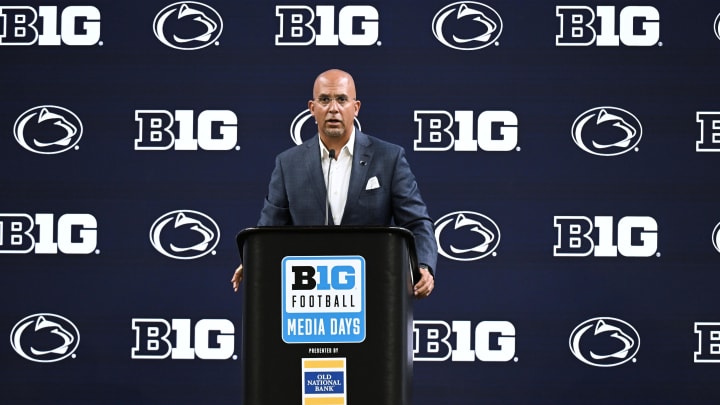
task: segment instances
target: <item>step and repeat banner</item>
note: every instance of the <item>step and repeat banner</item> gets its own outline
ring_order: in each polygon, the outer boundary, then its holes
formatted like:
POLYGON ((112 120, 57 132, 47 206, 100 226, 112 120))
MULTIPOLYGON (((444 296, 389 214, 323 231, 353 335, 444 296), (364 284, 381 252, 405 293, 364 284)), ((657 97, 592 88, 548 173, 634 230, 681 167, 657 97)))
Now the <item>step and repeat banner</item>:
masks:
MULTIPOLYGON (((352 73, 362 105, 356 124, 363 131, 403 146, 435 223, 440 256, 434 295, 415 304, 413 404, 714 404, 720 400, 720 193, 715 189, 720 182, 720 4, 715 1, 484 1, 420 0, 318 2, 302 1, 1 1, 0 8, 0 266, 1 402, 9 404, 237 404, 242 394, 242 293, 232 292, 230 278, 239 258, 234 236, 257 221, 276 154, 312 136, 317 129, 307 109, 315 76, 332 67, 352 73)), ((276 381, 276 389, 303 391, 301 377, 296 381, 276 381)), ((347 381, 338 390, 373 390, 347 381)), ((269 357, 279 367, 302 367, 269 357)))

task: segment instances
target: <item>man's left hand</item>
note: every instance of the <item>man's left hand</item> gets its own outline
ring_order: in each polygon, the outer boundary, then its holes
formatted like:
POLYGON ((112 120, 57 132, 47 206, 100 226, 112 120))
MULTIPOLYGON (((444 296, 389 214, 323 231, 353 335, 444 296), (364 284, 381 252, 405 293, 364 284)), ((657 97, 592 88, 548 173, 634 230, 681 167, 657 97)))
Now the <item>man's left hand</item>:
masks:
POLYGON ((419 269, 421 276, 420 280, 415 284, 414 289, 414 296, 420 299, 428 297, 434 289, 434 277, 427 268, 422 267, 419 269))

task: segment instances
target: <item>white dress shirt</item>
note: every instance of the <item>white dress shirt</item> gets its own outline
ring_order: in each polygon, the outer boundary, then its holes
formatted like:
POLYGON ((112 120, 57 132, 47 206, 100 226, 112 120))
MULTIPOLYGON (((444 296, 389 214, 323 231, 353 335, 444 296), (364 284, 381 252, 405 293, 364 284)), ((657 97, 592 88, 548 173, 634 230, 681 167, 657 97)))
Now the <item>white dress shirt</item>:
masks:
POLYGON ((340 151, 336 151, 336 159, 330 165, 329 151, 320 140, 321 158, 324 179, 328 193, 328 199, 332 216, 332 221, 336 226, 341 223, 347 200, 354 148, 355 134, 355 128, 353 128, 351 135, 347 143, 340 151), (330 172, 328 177, 328 169, 330 172))

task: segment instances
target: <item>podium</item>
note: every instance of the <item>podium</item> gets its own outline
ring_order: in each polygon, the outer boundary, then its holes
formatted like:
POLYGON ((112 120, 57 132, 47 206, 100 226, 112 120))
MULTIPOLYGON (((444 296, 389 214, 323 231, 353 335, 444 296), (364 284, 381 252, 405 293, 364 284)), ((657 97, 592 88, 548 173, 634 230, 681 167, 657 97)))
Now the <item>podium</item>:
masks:
POLYGON ((412 283, 418 277, 413 235, 405 229, 394 227, 325 227, 270 227, 248 228, 238 234, 237 243, 243 257, 244 275, 242 286, 243 308, 242 358, 243 375, 243 405, 397 405, 410 404, 412 371, 412 283))

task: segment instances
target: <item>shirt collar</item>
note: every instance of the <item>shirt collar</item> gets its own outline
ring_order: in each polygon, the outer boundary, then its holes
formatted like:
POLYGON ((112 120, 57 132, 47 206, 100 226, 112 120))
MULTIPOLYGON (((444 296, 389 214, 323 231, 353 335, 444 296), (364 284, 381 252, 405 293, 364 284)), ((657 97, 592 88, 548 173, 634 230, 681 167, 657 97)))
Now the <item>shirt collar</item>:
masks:
MULTIPOLYGON (((355 135, 355 129, 354 125, 352 131, 347 143, 341 149, 336 156, 339 156, 345 149, 351 157, 354 153, 355 135)), ((322 159, 329 157, 329 152, 323 143, 319 136, 318 136, 320 146, 321 158, 322 159)))

